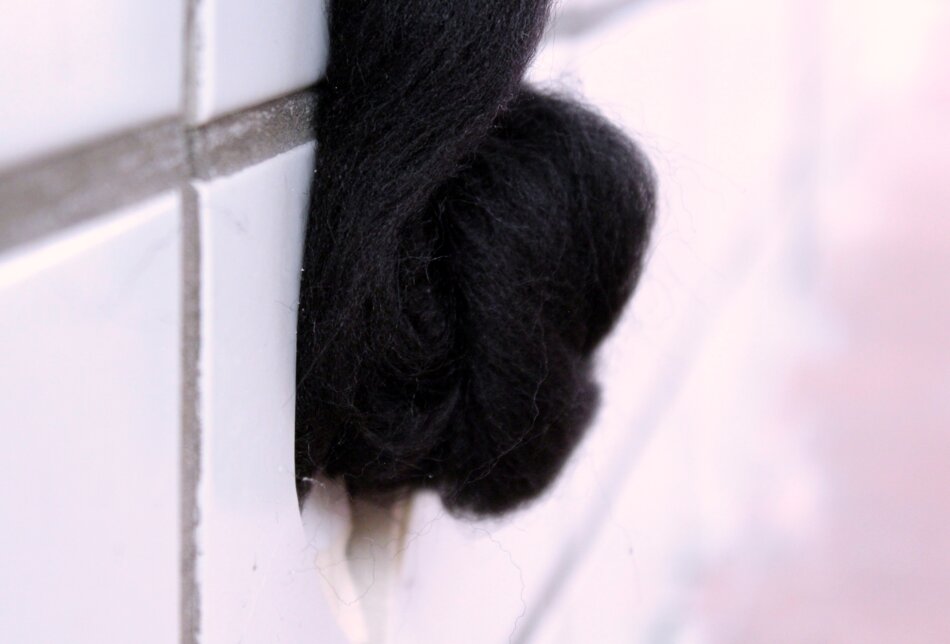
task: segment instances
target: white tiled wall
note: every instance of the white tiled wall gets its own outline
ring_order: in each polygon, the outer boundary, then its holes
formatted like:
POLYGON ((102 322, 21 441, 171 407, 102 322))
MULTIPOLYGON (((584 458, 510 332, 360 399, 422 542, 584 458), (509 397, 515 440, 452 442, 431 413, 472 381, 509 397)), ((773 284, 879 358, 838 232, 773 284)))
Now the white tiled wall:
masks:
MULTIPOLYGON (((106 186, 83 184, 96 174, 61 152, 83 145, 100 152, 77 157, 101 162, 100 140, 166 119, 179 125, 162 131, 184 138, 189 121, 204 121, 310 86, 322 74, 326 44, 323 2, 225 2, 117 3, 110 0, 52 2, 42 0, 3 7, 0 30, 0 182, 11 181, 18 199, 33 167, 69 187, 69 197, 82 206, 68 221, 27 201, 6 209, 15 217, 45 217, 52 235, 28 243, 0 239, 0 426, 7 448, 0 451, 0 514, 4 527, 0 555, 0 642, 274 642, 343 641, 315 566, 316 551, 304 536, 294 485, 293 443, 296 300, 314 146, 310 143, 227 177, 162 186, 168 191, 117 212, 88 212, 85 206, 113 190, 122 203, 125 175, 106 186), (202 431, 198 498, 194 500, 183 464, 192 458, 181 432, 202 431), (197 500, 199 516, 194 596, 199 605, 190 607, 192 576, 187 521, 197 500), (200 341, 199 390, 189 389, 189 344, 200 341), (186 222, 198 216, 200 275, 188 274, 194 239, 186 222), (191 289, 199 280, 201 333, 188 327, 191 289), (198 429, 188 425, 188 399, 198 395, 198 429), (56 163, 34 166, 47 156, 56 163), (196 194, 198 213, 189 210, 196 194)), ((175 178, 168 168, 186 166, 185 161, 136 152, 128 158, 159 165, 158 170, 115 164, 116 171, 175 178)), ((162 141, 157 150, 181 149, 162 141)))
MULTIPOLYGON (((791 89, 775 78, 795 79, 782 30, 781 2, 721 14, 744 17, 746 24, 721 24, 719 8, 736 0, 696 1, 630 9, 591 35, 554 43, 536 60, 534 81, 584 79, 584 95, 639 136, 657 165, 663 187, 657 247, 634 305, 603 352, 604 405, 590 436, 552 490, 529 509, 501 520, 472 523, 448 517, 434 497, 423 495, 394 516, 395 527, 365 508, 352 513, 338 486, 318 484, 306 505, 304 530, 294 490, 293 440, 297 287, 315 146, 305 145, 232 174, 175 188, 176 192, 0 257, 0 423, 15 449, 0 451, 0 513, 29 546, 0 549, 0 638, 4 641, 70 641, 80 631, 95 641, 175 641, 179 636, 180 515, 191 499, 180 488, 182 247, 178 190, 195 191, 200 235, 199 479, 197 549, 197 637, 200 642, 478 642, 671 641, 664 619, 683 608, 669 573, 695 545, 684 537, 695 523, 684 492, 698 485, 681 456, 699 437, 669 430, 650 442, 659 418, 667 410, 719 301, 761 243, 776 208, 772 169, 758 165, 766 150, 776 147, 791 89), (743 118, 760 109, 757 138, 733 138, 743 118), (675 43, 685 36, 707 43, 703 60, 675 43), (749 48, 758 52, 753 65, 740 65, 749 48), (717 19, 718 41, 705 34, 717 19), (617 82, 618 63, 628 78, 617 82)), ((0 166, 191 108, 181 119, 197 125, 305 87, 322 74, 327 39, 323 2, 196 0, 189 31, 181 4, 120 6, 97 0, 95 12, 75 4, 23 3, 0 19, 0 45, 15 55, 0 57, 0 109, 0 166)))
POLYGON ((182 100, 182 46, 184 2, 125 2, 121 0, 37 0, 28 2, 5 2, 0 10, 0 156, 0 169, 22 159, 51 152, 178 113, 182 100))
MULTIPOLYGON (((351 512, 339 486, 319 484, 305 506, 305 531, 294 491, 293 441, 297 288, 315 146, 305 145, 227 176, 182 187, 196 195, 200 245, 199 474, 196 575, 197 637, 200 642, 499 642, 518 638, 551 589, 565 553, 581 553, 590 537, 586 523, 607 494, 610 454, 624 450, 629 409, 605 413, 597 432, 549 494, 531 508, 500 521, 474 523, 448 518, 435 498, 422 495, 392 519, 364 507, 351 512)), ((179 488, 182 403, 182 248, 177 195, 89 224, 98 234, 76 232, 50 248, 19 248, 0 270, 0 343, 9 353, 3 390, 15 393, 0 411, 0 422, 31 434, 15 442, 23 451, 4 453, 2 508, 41 549, 10 549, 0 587, 0 634, 5 641, 64 641, 79 629, 102 641, 174 641, 179 635, 180 552, 180 517, 191 498, 179 488), (63 607, 62 618, 45 618, 50 601, 63 607), (13 310, 42 321, 26 326, 13 310)), ((70 2, 55 11, 44 3, 17 8, 0 23, 0 43, 41 42, 48 45, 0 60, 0 88, 15 99, 0 106, 0 166, 176 113, 187 103, 189 124, 201 124, 313 84, 324 70, 327 40, 323 1, 291 0, 263 3, 198 0, 188 6, 193 22, 186 29, 183 5, 119 7, 102 0, 91 13, 70 2)), ((622 347, 615 355, 641 360, 638 346, 622 347)))
POLYGON ((199 578, 201 598, 201 637, 203 642, 306 642, 319 635, 322 641, 332 641, 336 629, 307 552, 295 490, 293 449, 294 433, 296 317, 303 241, 315 147, 307 144, 230 176, 198 185, 202 238, 202 317, 201 376, 202 462, 199 501, 199 578))
POLYGON ((6 446, 0 452, 0 507, 3 541, 0 555, 0 639, 6 642, 173 642, 179 635, 179 506, 180 284, 179 201, 176 195, 165 195, 124 211, 102 215, 96 222, 60 232, 55 238, 0 256, 0 426, 6 446))
MULTIPOLYGON (((293 439, 297 287, 315 145, 308 144, 208 182, 188 178, 120 211, 87 213, 43 239, 0 250, 0 523, 0 642, 306 643, 311 642, 485 643, 780 641, 740 629, 756 611, 755 591, 738 562, 772 557, 756 529, 793 539, 815 526, 816 486, 795 435, 770 428, 758 405, 775 393, 768 365, 778 344, 792 352, 809 319, 797 310, 788 275, 800 280, 809 232, 814 162, 875 168, 882 185, 868 191, 867 178, 849 188, 850 218, 823 222, 845 237, 882 236, 878 255, 896 244, 887 226, 906 219, 881 209, 940 182, 920 158, 940 146, 904 147, 906 138, 929 142, 944 121, 918 123, 912 138, 880 126, 910 119, 887 101, 925 57, 920 27, 947 11, 936 1, 895 13, 855 2, 710 0, 667 2, 564 0, 563 9, 574 16, 534 62, 531 81, 575 90, 637 138, 657 166, 661 198, 653 253, 632 307, 599 355, 604 404, 589 435, 552 489, 530 508, 497 521, 470 522, 447 516, 433 495, 421 495, 391 513, 350 504, 339 485, 318 481, 300 513, 294 490, 293 439), (736 619, 718 640, 695 617, 728 594, 736 619), (201 449, 198 490, 189 490, 186 449, 196 437, 201 449), (187 522, 197 501, 197 558, 190 560, 187 522), (824 79, 812 77, 821 46, 835 50, 824 79), (886 155, 858 137, 866 129, 894 147, 886 155), (184 429, 190 396, 198 396, 198 428, 184 429), (197 392, 190 386, 192 341, 198 336, 197 392), (813 150, 824 126, 836 133, 821 155, 813 150), (193 295, 199 298, 200 333, 188 326, 193 295), (911 188, 893 188, 891 175, 903 175, 911 188)), ((0 13, 0 182, 38 158, 162 119, 178 119, 176 134, 313 84, 325 68, 327 38, 324 0, 36 1, 7 2, 0 13)), ((924 279, 870 277, 868 306, 899 309, 879 292, 901 294, 942 274, 936 259, 924 279)), ((876 387, 890 386, 874 364, 877 335, 853 349, 864 361, 843 363, 829 394, 859 366, 876 387)), ((821 569, 860 539, 881 512, 873 496, 847 539, 817 560, 821 569)), ((768 622, 786 626, 789 595, 775 594, 768 622)), ((906 552, 930 578, 940 550, 906 552)), ((872 564, 858 556, 853 584, 863 586, 872 564)), ((916 98, 936 115, 945 92, 916 98)), ((934 330, 916 350, 937 356, 934 330)), ((837 596, 820 602, 839 623, 837 596)), ((209 161, 210 175, 238 165, 209 161)), ((83 168, 65 183, 82 191, 83 168)), ((892 265, 929 259, 895 254, 892 265)), ((221 137, 257 134, 229 126, 221 137)), ((851 452, 854 441, 842 434, 840 451, 851 452)), ((890 486, 875 470, 866 481, 890 486)), ((902 593, 921 585, 908 575, 902 593)), ((122 176, 105 190, 122 191, 122 176)))
POLYGON ((324 15, 324 0, 275 0, 268 2, 255 2, 251 0, 198 0, 195 24, 195 97, 191 118, 203 122, 227 112, 257 104, 313 83, 322 75, 326 59, 327 37, 324 15))

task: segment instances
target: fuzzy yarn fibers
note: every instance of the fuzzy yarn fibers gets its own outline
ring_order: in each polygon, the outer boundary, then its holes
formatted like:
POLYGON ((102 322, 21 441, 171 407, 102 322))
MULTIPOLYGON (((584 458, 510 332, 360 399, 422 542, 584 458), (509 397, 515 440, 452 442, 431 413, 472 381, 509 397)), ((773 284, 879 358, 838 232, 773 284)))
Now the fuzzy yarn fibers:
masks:
POLYGON ((320 86, 316 129, 318 148, 301 290, 298 332, 297 475, 301 483, 316 473, 344 480, 351 494, 389 499, 419 488, 435 489, 452 512, 473 515, 500 514, 538 496, 555 477, 588 425, 599 395, 591 377, 592 353, 614 324, 637 281, 653 218, 654 192, 650 166, 621 132, 579 104, 529 88, 521 81, 547 21, 549 0, 333 0, 330 4, 330 54, 326 77, 320 86))

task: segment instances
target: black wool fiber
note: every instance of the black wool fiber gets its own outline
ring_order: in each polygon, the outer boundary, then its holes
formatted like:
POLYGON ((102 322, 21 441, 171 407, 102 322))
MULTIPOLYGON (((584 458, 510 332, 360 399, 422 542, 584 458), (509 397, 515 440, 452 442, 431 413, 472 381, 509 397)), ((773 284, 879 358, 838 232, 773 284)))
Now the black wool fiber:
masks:
POLYGON ((577 103, 529 88, 521 78, 539 42, 549 9, 549 0, 334 0, 330 2, 330 54, 326 77, 320 86, 316 128, 318 151, 302 278, 298 331, 297 476, 302 487, 316 474, 343 479, 351 494, 388 500, 422 487, 437 490, 447 508, 461 514, 488 515, 506 512, 538 496, 556 476, 590 421, 599 394, 591 378, 592 353, 614 324, 637 281, 653 218, 654 187, 650 166, 623 133, 577 103))

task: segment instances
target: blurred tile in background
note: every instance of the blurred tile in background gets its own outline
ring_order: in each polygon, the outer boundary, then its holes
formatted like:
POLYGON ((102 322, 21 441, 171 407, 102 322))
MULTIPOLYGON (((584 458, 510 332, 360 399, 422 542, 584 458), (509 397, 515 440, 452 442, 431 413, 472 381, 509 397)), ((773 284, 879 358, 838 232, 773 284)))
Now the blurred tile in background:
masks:
POLYGON ((534 642, 571 642, 580 640, 666 642, 938 641, 950 631, 950 619, 938 608, 950 591, 950 512, 940 495, 950 482, 942 464, 950 452, 950 346, 945 333, 950 324, 950 195, 945 178, 950 161, 950 9, 942 2, 889 3, 697 0, 619 4, 591 29, 563 29, 534 65, 535 80, 581 93, 644 143, 660 174, 662 202, 655 249, 630 319, 604 353, 606 404, 590 448, 605 465, 635 442, 608 438, 612 422, 653 437, 628 458, 629 473, 592 541, 530 630, 534 642), (638 367, 621 357, 628 343, 654 366, 638 367))

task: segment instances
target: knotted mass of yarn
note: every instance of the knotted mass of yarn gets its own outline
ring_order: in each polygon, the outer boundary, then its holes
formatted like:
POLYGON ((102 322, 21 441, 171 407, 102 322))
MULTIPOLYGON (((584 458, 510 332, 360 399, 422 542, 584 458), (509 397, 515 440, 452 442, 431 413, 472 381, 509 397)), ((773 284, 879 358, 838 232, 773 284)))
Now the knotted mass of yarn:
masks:
POLYGON ((653 218, 654 193, 651 169, 634 145, 617 129, 578 103, 530 88, 522 79, 539 41, 549 9, 547 0, 335 0, 329 4, 330 52, 326 76, 319 88, 316 165, 302 279, 298 329, 297 474, 301 482, 316 474, 344 480, 351 493, 390 499, 422 487, 438 491, 449 510, 479 515, 503 513, 535 497, 552 482, 589 424, 598 396, 591 374, 593 352, 616 321, 637 282, 653 218))

